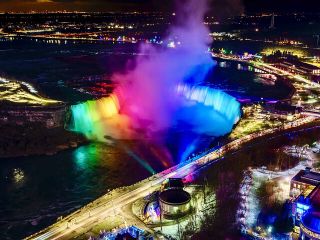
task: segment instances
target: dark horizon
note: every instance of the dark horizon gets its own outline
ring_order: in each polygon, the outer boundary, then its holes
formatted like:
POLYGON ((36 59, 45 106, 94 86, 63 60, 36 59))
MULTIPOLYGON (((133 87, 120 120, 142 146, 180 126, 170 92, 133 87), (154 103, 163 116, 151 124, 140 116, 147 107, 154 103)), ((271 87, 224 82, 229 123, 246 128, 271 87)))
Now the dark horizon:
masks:
MULTIPOLYGON (((159 1, 153 0, 94 0, 90 1, 82 0, 29 0, 25 1, 17 0, 4 0, 0 2, 0 12, 31 12, 29 11, 42 12, 48 11, 50 12, 63 11, 96 12, 124 12, 147 11, 163 11, 167 12, 174 11, 174 0, 164 0, 159 3, 159 1)), ((231 16, 244 14, 267 13, 272 13, 307 12, 316 13, 320 12, 320 5, 316 4, 314 0, 307 0, 303 1, 295 0, 270 0, 266 1, 260 0, 211 0, 209 14, 214 15, 231 16)))

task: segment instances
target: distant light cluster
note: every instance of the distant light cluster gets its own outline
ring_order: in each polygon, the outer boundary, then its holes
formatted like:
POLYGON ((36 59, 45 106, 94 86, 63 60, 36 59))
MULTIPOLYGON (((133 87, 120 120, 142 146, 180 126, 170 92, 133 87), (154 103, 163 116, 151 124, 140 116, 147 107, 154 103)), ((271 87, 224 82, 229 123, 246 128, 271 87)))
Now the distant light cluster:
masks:
POLYGON ((13 81, 0 77, 0 85, 1 89, 0 94, 0 104, 2 100, 3 101, 7 101, 13 103, 23 104, 36 105, 42 105, 57 104, 61 102, 54 100, 45 98, 38 95, 38 91, 30 84, 25 82, 13 81))

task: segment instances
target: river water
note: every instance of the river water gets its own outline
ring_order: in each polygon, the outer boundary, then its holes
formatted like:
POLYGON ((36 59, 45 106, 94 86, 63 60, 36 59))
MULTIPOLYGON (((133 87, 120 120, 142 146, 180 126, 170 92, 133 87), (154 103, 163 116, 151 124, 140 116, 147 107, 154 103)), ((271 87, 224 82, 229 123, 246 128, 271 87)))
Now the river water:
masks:
MULTIPOLYGON (((71 150, 62 152, 53 156, 34 156, 0 160, 0 223, 1 239, 19 239, 35 232, 55 222, 58 217, 69 213, 105 193, 110 189, 131 184, 143 179, 180 161, 179 156, 185 152, 194 138, 199 139, 193 151, 197 151, 209 145, 213 139, 202 136, 196 136, 192 133, 179 133, 179 129, 165 139, 166 145, 159 145, 147 142, 127 141, 116 142, 111 145, 99 143, 94 143, 71 150)), ((94 77, 108 76, 115 71, 120 71, 127 60, 133 58, 138 51, 136 46, 132 45, 94 44, 74 44, 58 45, 32 42, 28 41, 15 41, 11 42, 0 42, 0 72, 10 78, 32 82, 46 95, 73 104, 93 97, 78 90, 83 86, 75 86, 73 82, 83 83, 83 79, 94 77)), ((272 99, 286 98, 291 91, 279 82, 274 85, 265 85, 258 81, 254 72, 238 70, 237 65, 231 64, 227 67, 222 67, 218 63, 216 68, 209 74, 206 84, 221 89, 238 98, 251 98, 256 101, 262 97, 272 99)), ((251 156, 249 161, 246 156, 240 155, 237 159, 245 158, 245 161, 228 160, 214 166, 211 180, 213 185, 224 185, 217 177, 224 172, 235 175, 232 191, 237 192, 238 183, 241 179, 242 170, 252 165, 265 165, 271 159, 267 158, 262 159, 251 157, 253 153, 245 152, 251 156)), ((224 219, 221 223, 227 223, 233 219, 224 219)))

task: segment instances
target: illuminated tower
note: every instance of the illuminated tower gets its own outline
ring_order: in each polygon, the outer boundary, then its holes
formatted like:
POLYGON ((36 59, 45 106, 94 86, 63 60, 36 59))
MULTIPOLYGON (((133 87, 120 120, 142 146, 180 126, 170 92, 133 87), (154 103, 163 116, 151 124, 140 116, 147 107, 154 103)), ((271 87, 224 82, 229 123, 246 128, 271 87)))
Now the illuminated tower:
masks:
POLYGON ((316 39, 316 45, 319 46, 319 37, 320 35, 315 35, 316 39))
POLYGON ((275 16, 273 12, 271 19, 271 22, 269 28, 270 29, 274 29, 275 27, 275 16))

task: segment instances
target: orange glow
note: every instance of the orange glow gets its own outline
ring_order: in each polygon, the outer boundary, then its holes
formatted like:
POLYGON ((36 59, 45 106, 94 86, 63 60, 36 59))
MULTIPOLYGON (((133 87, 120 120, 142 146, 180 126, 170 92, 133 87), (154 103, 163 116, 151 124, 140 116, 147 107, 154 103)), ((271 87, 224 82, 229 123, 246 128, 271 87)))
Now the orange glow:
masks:
POLYGON ((116 95, 112 94, 112 95, 106 98, 103 98, 99 100, 96 102, 99 114, 101 115, 100 118, 109 118, 114 116, 118 114, 120 108, 118 99, 116 95))

